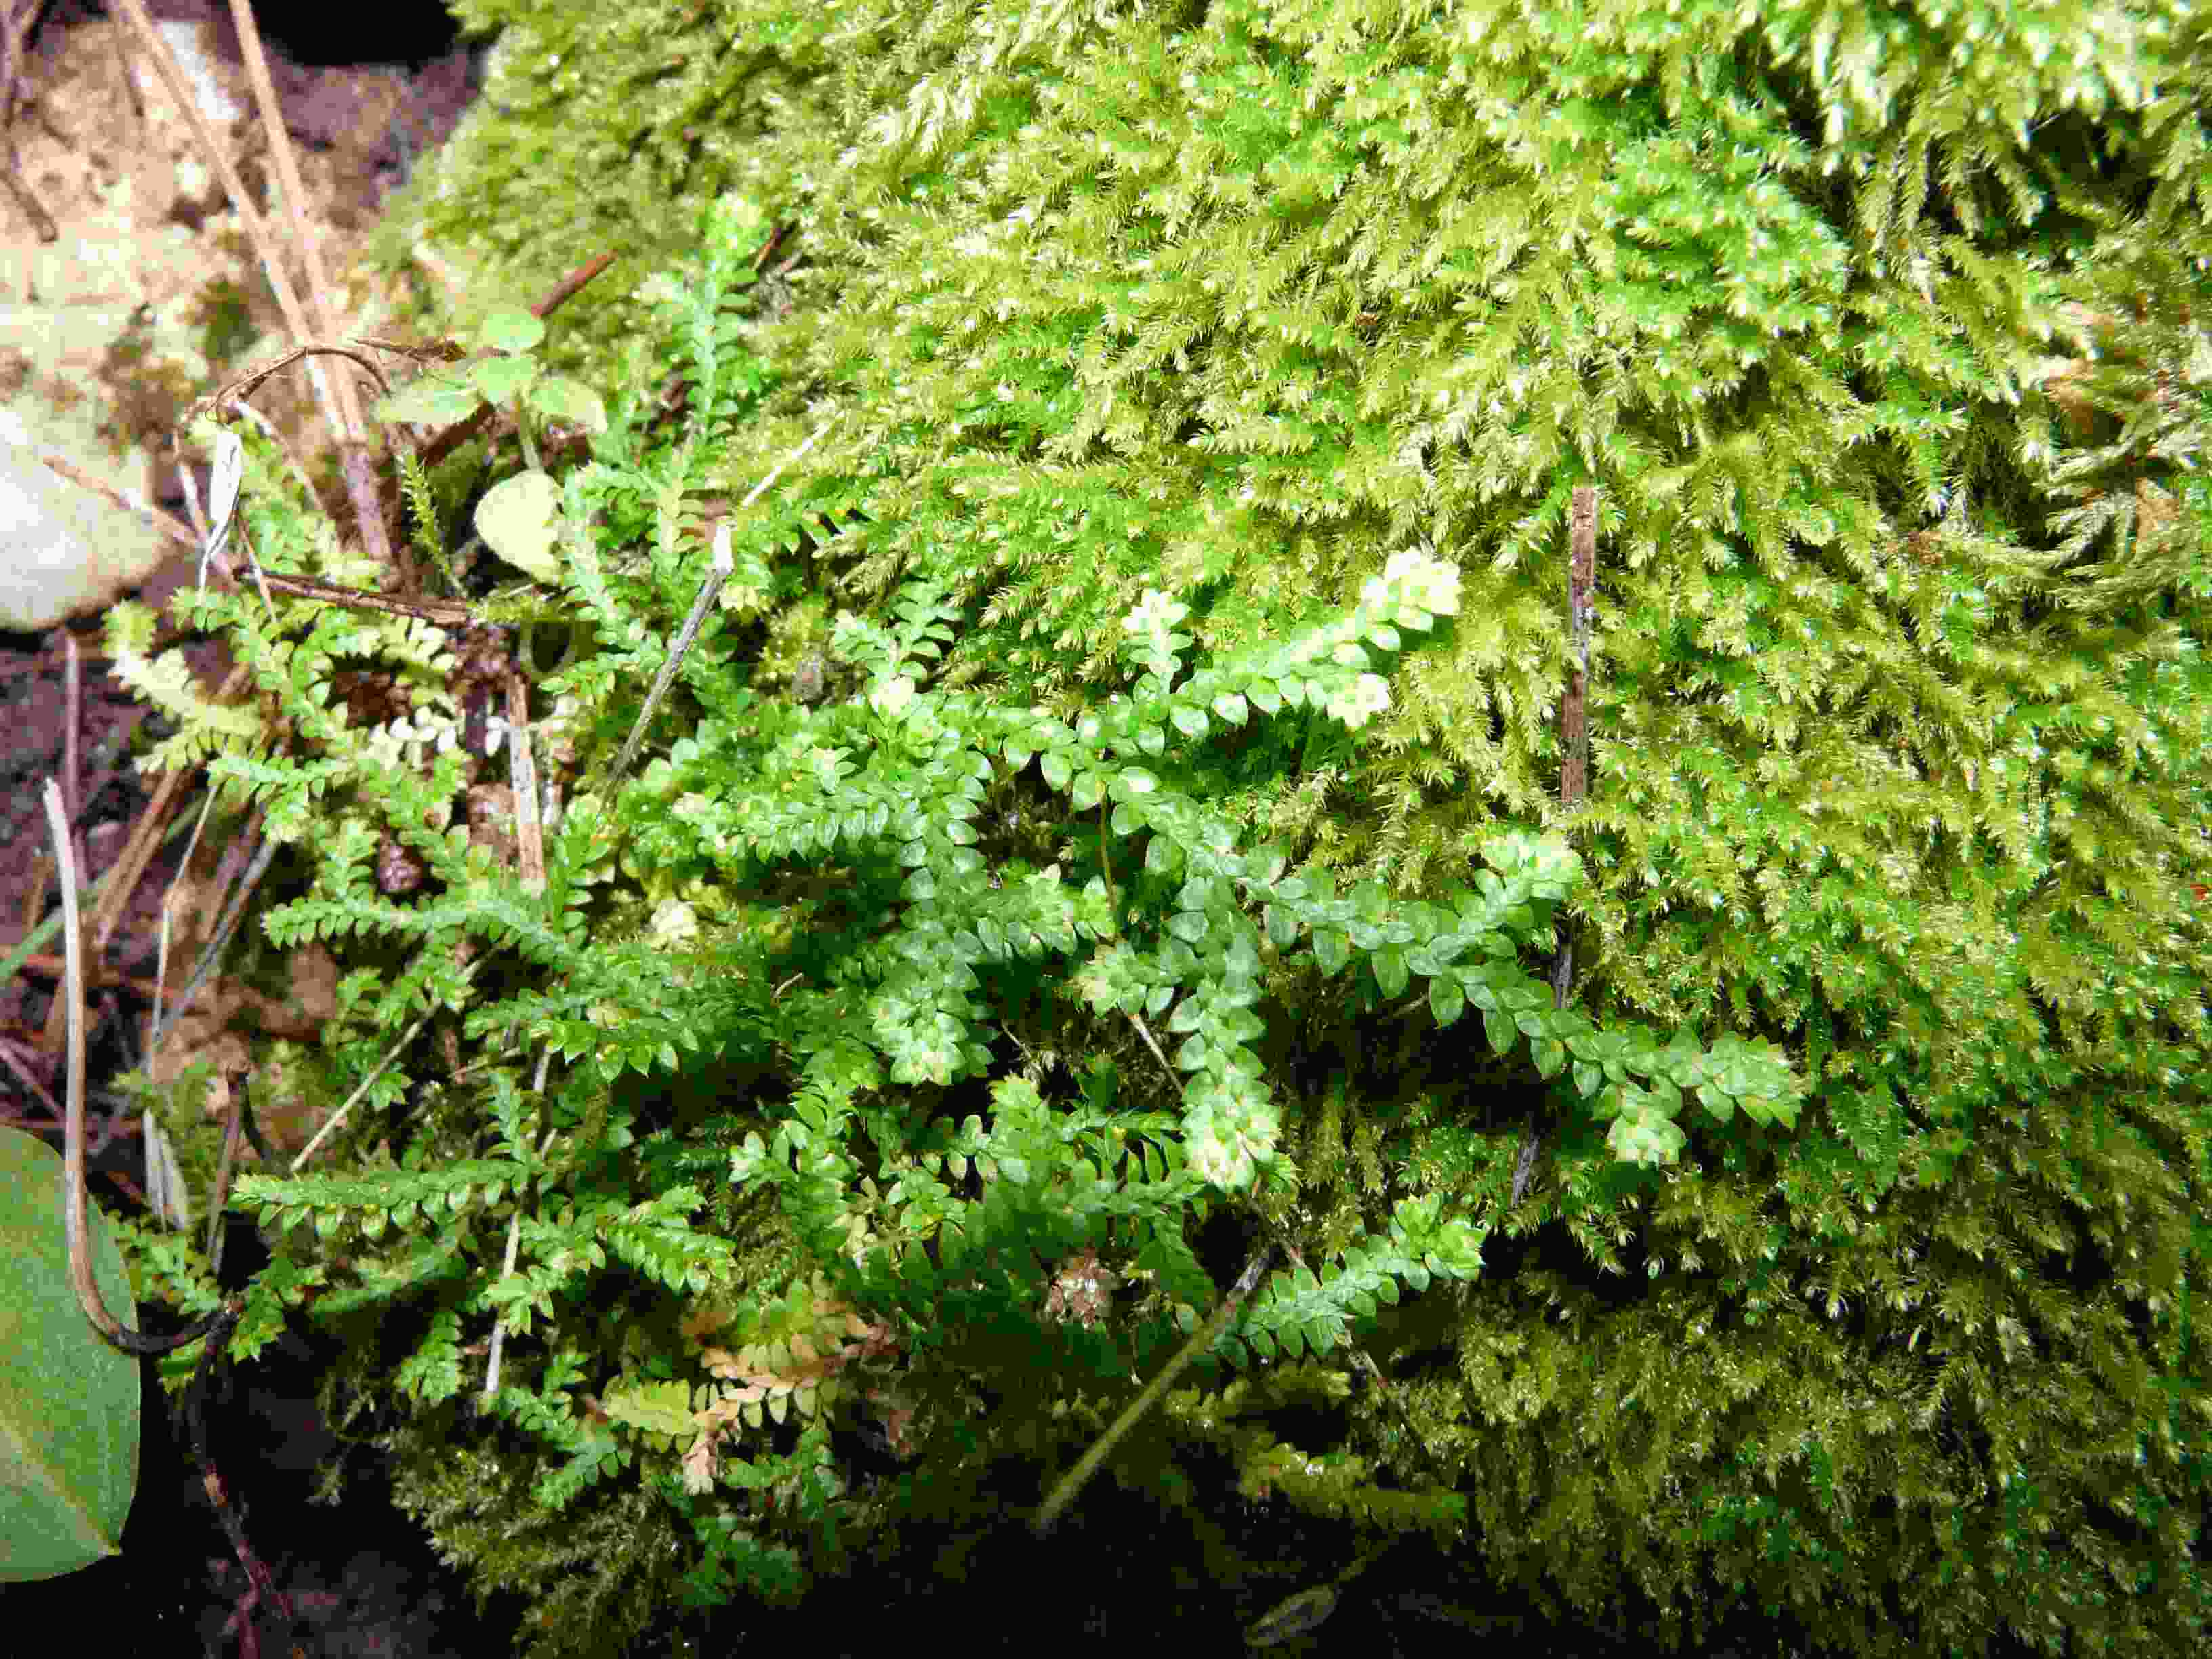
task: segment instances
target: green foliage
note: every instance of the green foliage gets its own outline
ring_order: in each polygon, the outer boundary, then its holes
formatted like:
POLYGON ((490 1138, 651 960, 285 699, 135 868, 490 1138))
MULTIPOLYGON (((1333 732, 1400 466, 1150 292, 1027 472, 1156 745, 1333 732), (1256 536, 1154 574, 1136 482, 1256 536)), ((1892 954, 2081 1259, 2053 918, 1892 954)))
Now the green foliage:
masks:
POLYGON ((251 744, 263 733, 263 722, 252 708, 217 704, 207 697, 179 652, 173 651, 156 659, 149 656, 159 618, 143 605, 126 599, 108 609, 105 644, 115 676, 140 698, 178 724, 179 732, 156 746, 148 759, 149 766, 168 769, 198 763, 212 755, 251 744))
MULTIPOLYGON (((1675 1639, 1721 1592, 1799 1608, 1855 1653, 1980 1650, 2002 1624, 2042 1649, 2149 1656, 2202 1642, 2204 1359, 2193 1335, 2207 1145, 2206 741, 2205 206, 2197 180, 2206 36, 2173 5, 1906 18, 1802 6, 1461 7, 1448 23, 1370 5, 807 7, 750 3, 587 12, 482 4, 515 43, 450 191, 415 205, 523 295, 605 240, 686 258, 665 281, 585 299, 545 362, 623 387, 590 463, 562 479, 561 587, 492 603, 576 631, 570 660, 539 687, 574 758, 536 889, 449 822, 464 770, 434 629, 241 598, 198 599, 295 736, 190 706, 170 759, 208 763, 318 856, 313 890, 269 915, 268 936, 353 953, 315 1089, 342 1099, 422 1018, 476 1046, 460 1077, 410 1047, 332 1141, 341 1173, 246 1180, 240 1195, 287 1235, 250 1316, 407 1309, 417 1346, 351 1367, 347 1385, 404 1403, 410 1488, 446 1545, 559 1612, 532 1650, 637 1627, 681 1538, 690 1599, 788 1598, 847 1560, 850 1534, 957 1507, 994 1460, 1072 1458, 1208 1313, 1227 1275, 1195 1243, 1217 1212, 1285 1226, 1309 1260, 1266 1280, 1212 1343, 1210 1376, 1114 1451, 1123 1479, 1179 1492, 1178 1448, 1225 1449, 1247 1492, 1393 1533, 1475 1526, 1496 1567, 1589 1610, 1640 1586, 1675 1639), (1571 817, 1554 805, 1565 639, 1559 542, 1576 484, 1601 507, 1590 797, 1571 817), (830 436, 726 527, 736 569, 650 733, 660 756, 635 781, 604 781, 702 574, 702 491, 742 495, 830 414, 830 436), (1259 1419, 1358 1337, 1385 1345, 1430 1472, 1364 1407, 1334 1446, 1292 1447, 1259 1419), (436 1462, 495 1320, 514 1376, 483 1406, 531 1448, 526 1475, 436 1462), (830 613, 854 694, 802 705, 757 659, 830 613), (797 305, 773 326, 738 303, 772 224, 803 227, 797 305), (329 704, 337 665, 365 659, 396 676, 410 720, 364 729, 329 704), (910 1467, 872 1498, 847 1486, 852 1432, 880 1432, 910 1467), (422 896, 378 892, 370 865, 387 836, 428 866, 422 896), (650 423, 669 346, 694 389, 680 438, 650 423), (1546 1169, 1513 1206, 1514 1143, 1531 1112, 1551 1129, 1546 1169), (1563 1001, 1541 975, 1562 924, 1583 975, 1563 1001), (568 1510, 605 1547, 582 1575, 550 1513, 568 1510)), ((266 564, 349 580, 337 543, 252 443, 246 518, 266 564)), ((118 659, 155 696, 143 618, 123 618, 118 659)))
MULTIPOLYGON (((1181 606, 1155 592, 1127 621, 1139 684, 1075 722, 923 684, 963 615, 926 582, 901 599, 884 625, 844 618, 832 643, 867 676, 866 696, 817 715, 709 688, 730 647, 709 633, 695 659, 704 708, 667 757, 611 802, 582 793, 566 811, 534 890, 437 819, 461 772, 458 753, 426 757, 427 781, 322 705, 329 657, 390 643, 348 619, 316 617, 305 649, 270 637, 251 605, 207 598, 317 756, 225 756, 224 774, 300 826, 316 792, 349 786, 346 827, 325 841, 313 890, 270 914, 276 944, 382 935, 410 953, 379 985, 349 975, 343 1021, 384 1033, 477 996, 456 948, 501 951, 527 979, 469 1014, 480 1040, 525 1039, 570 1064, 559 1083, 526 1091, 515 1061, 493 1058, 476 1087, 492 1145, 461 1156, 430 1132, 353 1174, 245 1176, 238 1195, 309 1260, 307 1235, 345 1249, 349 1285, 329 1292, 330 1316, 399 1297, 431 1310, 427 1333, 392 1373, 392 1393, 428 1408, 459 1394, 465 1322, 492 1317, 516 1345, 565 1329, 585 1286, 615 1266, 697 1305, 684 1327, 695 1343, 717 1322, 696 1299, 744 1289, 757 1304, 723 1346, 649 1355, 645 1373, 601 1383, 588 1418, 574 1403, 588 1350, 561 1345, 534 1382, 501 1388, 484 1405, 561 1455, 532 1487, 534 1502, 559 1509, 645 1454, 690 1497, 757 1488, 783 1464, 736 1462, 739 1434, 872 1399, 900 1422, 916 1412, 890 1389, 854 1389, 845 1369, 910 1352, 918 1366, 944 1331, 1027 1324, 1030 1347, 1073 1346, 1104 1376, 1127 1378, 1218 1294, 1182 1237, 1183 1218, 1258 1183, 1274 1160, 1280 1113, 1255 1049, 1263 957, 1280 973, 1308 954, 1328 975, 1358 959, 1391 995, 1419 976, 1446 1024, 1474 1004, 1497 1044, 1528 1040, 1540 1069, 1572 1073, 1624 1158, 1671 1159, 1686 1088, 1717 1116, 1741 1103, 1765 1121, 1795 1115, 1796 1079, 1771 1048, 1600 1031, 1577 1013, 1552 1010, 1514 952, 1541 943, 1580 871, 1557 840, 1509 834, 1492 844, 1484 879, 1437 905, 1401 907, 1376 883, 1345 896, 1266 848, 1248 855, 1203 799, 1199 745, 1253 719, 1309 707, 1356 728, 1389 701, 1377 662, 1456 610, 1456 571, 1419 551, 1395 556, 1347 617, 1183 678, 1181 606), (610 1098, 626 1071, 683 1076, 703 1054, 775 1063, 795 1085, 769 1141, 749 1131, 725 1172, 733 1187, 772 1194, 817 1266, 809 1288, 748 1282, 732 1246, 690 1221, 707 1196, 688 1182, 637 1193, 630 1111, 610 1098), (983 975, 1013 970, 1027 996, 1164 1024, 1179 1036, 1177 1110, 1130 1111, 1108 1083, 1071 1113, 1017 1076, 990 1082, 990 1120, 929 1118, 928 1102, 994 1069, 983 975), (646 897, 672 884, 722 909, 788 860, 842 859, 874 871, 866 915, 832 955, 794 951, 788 924, 723 917, 695 979, 663 935, 592 939, 592 890, 613 845, 646 897), (987 871, 975 823, 989 786, 1030 771, 1069 802, 1066 834, 1095 806, 1129 849, 1127 894, 1013 863, 987 871), (1165 1297, 1133 1330, 1055 1338, 1039 1261, 1121 1246, 1165 1297), (441 891, 404 902, 371 890, 372 813, 425 861, 441 891), (490 1271, 483 1235, 507 1219, 514 1265, 490 1271), (672 1376, 678 1358, 720 1382, 672 1376), (938 1175, 980 1182, 967 1197, 938 1175)), ((1431 1198, 1405 1198, 1386 1231, 1269 1284, 1215 1347, 1232 1364, 1334 1351, 1399 1289, 1479 1272, 1481 1230, 1431 1198)), ((704 416, 665 463, 599 461, 568 480, 568 571, 595 648, 545 689, 592 707, 658 667, 679 568, 617 570, 577 527, 622 489, 657 502, 663 552, 691 457, 710 452, 704 416)), ((707 326, 690 331, 702 386, 712 388, 720 337, 707 326)), ((755 526, 739 562, 770 586, 755 526)), ((718 212, 702 228, 726 240, 750 222, 718 212)), ((800 1504, 786 1524, 825 1523, 827 1510, 800 1504)))

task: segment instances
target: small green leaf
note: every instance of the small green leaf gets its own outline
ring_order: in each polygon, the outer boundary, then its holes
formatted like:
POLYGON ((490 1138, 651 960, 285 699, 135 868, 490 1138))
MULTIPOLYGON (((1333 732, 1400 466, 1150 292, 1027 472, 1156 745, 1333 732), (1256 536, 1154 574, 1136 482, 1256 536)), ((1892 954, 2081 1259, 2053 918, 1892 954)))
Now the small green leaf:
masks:
POLYGON ((1044 778, 1048 786, 1054 790, 1066 790, 1073 774, 1073 769, 1066 755, 1059 750, 1048 751, 1042 757, 1042 765, 1044 778))
POLYGON ((1486 1038, 1491 1048, 1499 1054, 1509 1054, 1512 1049, 1516 1034, 1512 1018, 1499 1009, 1485 1010, 1483 1019, 1486 1038))
POLYGON ((1449 1026, 1460 1018, 1465 1008, 1465 994, 1455 977, 1445 974, 1431 981, 1429 990, 1429 1000, 1432 1014, 1440 1026, 1449 1026))
POLYGON ((1384 997, 1394 999, 1402 994, 1408 981, 1408 972, 1402 947, 1392 946, 1376 951, 1371 960, 1377 983, 1384 997))
POLYGON ((1673 1121, 1651 1114, 1626 1114, 1613 1121, 1607 1139, 1617 1158, 1633 1164, 1664 1165, 1676 1162, 1688 1136, 1673 1121))
POLYGON ((1170 718, 1176 727, 1186 736, 1194 738, 1202 738, 1210 728, 1206 714, 1199 708, 1178 703, 1170 709, 1170 718))
POLYGON ((1345 933, 1336 929, 1316 929, 1313 937, 1313 946, 1316 957, 1325 975, 1333 976, 1343 969, 1349 957, 1349 940, 1345 933))

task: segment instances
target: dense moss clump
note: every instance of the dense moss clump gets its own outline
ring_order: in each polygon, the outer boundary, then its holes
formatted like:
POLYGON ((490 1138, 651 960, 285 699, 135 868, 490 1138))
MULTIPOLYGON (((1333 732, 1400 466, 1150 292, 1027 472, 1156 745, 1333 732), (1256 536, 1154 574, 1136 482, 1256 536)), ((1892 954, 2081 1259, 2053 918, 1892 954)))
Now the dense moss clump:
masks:
MULTIPOLYGON (((2212 1089, 2207 1020, 2207 560, 2206 27, 2181 3, 1918 10, 1836 4, 983 3, 484 3, 457 11, 508 31, 487 113, 402 204, 386 250, 422 234, 475 259, 480 308, 620 245, 636 277, 690 252, 708 204, 743 198, 795 253, 788 304, 694 343, 751 354, 668 488, 741 496, 825 425, 765 507, 725 520, 749 604, 782 651, 836 608, 867 698, 763 712, 730 636, 690 672, 701 721, 623 797, 578 813, 550 889, 468 923, 569 979, 471 1023, 583 1056, 605 1042, 680 1080, 627 1099, 586 1065, 542 1121, 512 1062, 440 1102, 454 1146, 497 1115, 509 1158, 573 1121, 574 1216, 601 1205, 611 1250, 696 1304, 655 1342, 594 1316, 573 1252, 466 1303, 433 1262, 399 1277, 451 1304, 404 1378, 419 1399, 497 1308, 572 1344, 507 1416, 542 1441, 533 1503, 568 1502, 632 1457, 682 1456, 695 1501, 714 1486, 714 1434, 784 1424, 692 1592, 783 1595, 832 1563, 762 1519, 860 1504, 827 1425, 868 1431, 966 1492, 993 1459, 1059 1458, 1099 1431, 1236 1264, 1192 1254, 1210 1186, 1330 1267, 1274 1280, 1216 1358, 1240 1366, 1371 1338, 1413 1432, 1365 1395, 1294 1454, 1210 1379, 1162 1411, 1119 1467, 1181 1495, 1178 1453, 1226 1454, 1244 1491, 1374 1529, 1468 1537, 1494 1571, 1594 1613, 1646 1595, 1668 1641, 1706 1629, 1709 1587, 1797 1615, 1838 1652, 2170 1654, 2203 1644, 2205 1359, 2192 1336, 2212 1089), (1599 500, 1588 800, 1561 806, 1557 712, 1569 685, 1565 521, 1578 485, 1599 500), (604 879, 635 884, 630 942, 570 963, 557 908, 604 879), (1579 972, 1560 1008, 1529 989, 1557 908, 1579 972), (641 927, 665 904, 712 913, 678 970, 641 927), (1141 1024, 1181 994, 1182 1110, 1141 1024), (596 1363, 620 1368, 592 1412, 548 1403, 596 1363), (701 1256, 771 1194, 783 1231, 701 1256), (1095 1248, 1136 1284, 1118 1308, 1091 1274, 1095 1248), (1035 964, 1082 939, 1097 953, 1065 981, 1035 964), (1532 1125, 1545 1152, 1524 1194, 1512 1175, 1532 1125)), ((571 586, 603 649, 560 682, 616 732, 684 603, 668 512, 648 574, 589 567, 571 586)), ((656 380, 649 285, 581 295, 547 359, 609 388, 656 380)), ((494 1550, 452 1490, 425 1512, 462 1555, 494 1550)), ((855 1514, 887 1525, 932 1500, 888 1481, 855 1514)), ((510 1166, 454 1164, 450 1181, 497 1201, 510 1166)), ((358 1195, 268 1187, 293 1215, 358 1195)))

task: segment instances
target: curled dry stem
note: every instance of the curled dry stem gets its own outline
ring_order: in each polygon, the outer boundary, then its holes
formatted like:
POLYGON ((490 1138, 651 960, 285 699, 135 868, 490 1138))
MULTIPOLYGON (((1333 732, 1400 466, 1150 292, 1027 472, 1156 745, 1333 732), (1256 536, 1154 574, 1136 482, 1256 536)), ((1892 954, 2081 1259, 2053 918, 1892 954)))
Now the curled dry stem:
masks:
POLYGON ((66 1000, 68 1033, 64 1170, 64 1215, 73 1288, 89 1322, 118 1349, 132 1354, 162 1353, 188 1345, 236 1316, 236 1310, 221 1310, 173 1336, 159 1337, 124 1327, 106 1309, 94 1276, 86 1206, 84 1156, 85 1043, 83 1010, 83 939, 77 903, 77 872, 70 842, 68 821, 58 785, 49 777, 45 787, 44 801, 61 879, 67 970, 62 994, 66 1000))

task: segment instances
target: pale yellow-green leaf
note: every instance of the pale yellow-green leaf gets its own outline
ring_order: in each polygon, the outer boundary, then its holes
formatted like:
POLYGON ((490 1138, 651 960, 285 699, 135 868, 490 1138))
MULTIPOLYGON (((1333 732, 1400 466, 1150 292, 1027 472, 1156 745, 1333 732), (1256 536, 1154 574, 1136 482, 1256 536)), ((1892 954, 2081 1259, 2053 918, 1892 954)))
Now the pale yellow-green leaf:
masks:
POLYGON ((550 476, 539 471, 525 471, 495 484, 480 501, 475 514, 476 530, 495 553, 542 582, 556 585, 562 577, 562 562, 557 552, 561 488, 550 476))
POLYGON ((532 409, 550 418, 571 422, 594 434, 607 431, 608 418, 603 399, 590 387, 572 379, 555 378, 538 382, 529 388, 528 401, 532 409))

